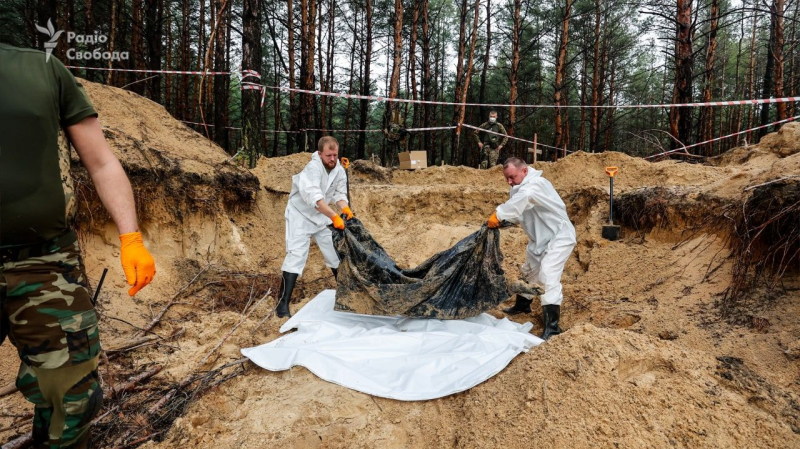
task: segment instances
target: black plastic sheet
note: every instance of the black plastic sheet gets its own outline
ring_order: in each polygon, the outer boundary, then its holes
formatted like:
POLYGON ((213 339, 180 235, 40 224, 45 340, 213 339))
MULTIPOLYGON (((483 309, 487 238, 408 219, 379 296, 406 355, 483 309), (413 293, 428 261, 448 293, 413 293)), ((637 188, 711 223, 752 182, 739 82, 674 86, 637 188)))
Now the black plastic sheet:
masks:
POLYGON ((401 270, 382 247, 377 243, 359 220, 355 217, 347 222, 345 231, 333 230, 333 242, 341 261, 337 277, 336 310, 371 315, 402 316, 417 318, 460 319, 475 316, 508 299, 507 284, 502 267, 502 255, 499 248, 499 231, 484 226, 478 231, 468 236, 449 249, 433 256, 416 268, 401 270))

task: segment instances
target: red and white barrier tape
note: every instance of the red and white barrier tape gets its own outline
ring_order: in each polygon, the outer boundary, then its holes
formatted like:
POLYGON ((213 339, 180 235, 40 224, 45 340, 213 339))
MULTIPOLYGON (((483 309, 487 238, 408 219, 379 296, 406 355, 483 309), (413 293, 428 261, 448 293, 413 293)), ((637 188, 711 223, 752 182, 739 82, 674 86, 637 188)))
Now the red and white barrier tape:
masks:
POLYGON ((174 74, 197 75, 217 76, 222 75, 230 75, 232 72, 214 72, 210 71, 206 72, 200 71, 188 71, 166 70, 144 70, 130 69, 108 68, 95 67, 75 66, 66 65, 65 68, 91 70, 115 71, 141 73, 153 73, 174 74))
POLYGON ((253 70, 245 69, 241 71, 241 78, 240 82, 241 86, 241 90, 256 90, 260 91, 262 95, 261 98, 260 107, 263 107, 265 101, 266 89, 264 85, 243 80, 250 77, 258 79, 260 82, 261 78, 259 73, 253 70))
POLYGON ((314 131, 314 132, 318 131, 322 132, 339 133, 379 133, 383 130, 377 130, 373 129, 369 130, 362 130, 352 129, 348 130, 334 129, 317 129, 305 128, 301 130, 304 132, 307 131, 314 131))
MULTIPOLYGON (((524 139, 496 132, 484 129, 467 124, 462 124, 463 127, 477 130, 488 133, 506 137, 509 139, 525 142, 530 144, 534 144, 534 142, 529 140, 524 139)), ((566 151, 562 148, 551 146, 536 142, 536 145, 539 146, 552 149, 563 152, 566 151)), ((570 153, 574 151, 565 150, 570 153)))
MULTIPOLYGON (((800 97, 784 97, 778 98, 709 102, 701 103, 655 104, 615 105, 536 105, 526 104, 514 105, 518 108, 526 108, 577 109, 584 108, 593 109, 658 108, 687 107, 702 107, 748 105, 755 104, 790 102, 800 102, 800 97)), ((338 93, 327 92, 318 90, 308 90, 283 86, 279 87, 273 86, 264 86, 270 89, 341 98, 362 99, 377 101, 439 105, 450 106, 491 107, 501 107, 505 108, 513 106, 509 104, 487 103, 463 103, 423 100, 418 100, 367 95, 338 93)))
MULTIPOLYGON (((318 131, 336 133, 380 133, 384 130, 377 129, 365 130, 350 129, 352 130, 332 129, 333 130, 325 129, 303 129, 301 130, 262 130, 262 132, 269 133, 301 133, 309 131, 318 131)), ((447 126, 445 127, 415 128, 407 129, 405 130, 410 132, 440 130, 447 130, 457 128, 454 126, 447 126)), ((205 124, 198 122, 180 120, 181 122, 194 125, 213 127, 216 125, 205 124)), ((238 127, 225 127, 227 129, 242 130, 238 127)))
MULTIPOLYGON (((260 132, 267 133, 302 133, 302 131, 277 130, 263 130, 260 132)), ((215 127, 215 125, 205 124, 198 122, 187 121, 183 120, 178 120, 187 124, 197 125, 200 126, 215 127)), ((238 130, 240 131, 243 128, 237 127, 225 127, 225 129, 238 130)))
POLYGON ((440 127, 436 127, 418 128, 411 128, 405 130, 408 132, 418 132, 429 131, 444 130, 448 130, 458 128, 455 126, 444 126, 440 127))
MULTIPOLYGON (((788 97, 761 99, 722 101, 700 103, 652 104, 614 105, 579 105, 519 104, 514 107, 521 108, 580 109, 616 109, 649 108, 696 107, 710 107, 765 104, 792 102, 800 102, 800 96, 788 97)), ((380 101, 417 104, 425 104, 451 106, 489 107, 508 108, 511 104, 489 103, 464 103, 424 100, 418 100, 367 95, 339 93, 316 90, 308 90, 283 86, 262 86, 267 89, 289 91, 308 94, 342 98, 363 99, 374 101, 380 101)), ((91 70, 114 71, 142 73, 153 73, 199 75, 237 75, 236 72, 214 72, 163 70, 144 70, 74 66, 65 66, 69 68, 91 70)), ((246 72, 254 72, 249 76, 257 76, 257 72, 245 70, 242 75, 246 72)))
POLYGON ((765 128, 776 125, 793 121, 800 119, 800 115, 789 118, 753 128, 735 133, 719 137, 702 142, 693 144, 653 155, 645 157, 644 159, 649 159, 684 151, 690 148, 699 146, 736 136, 748 133, 765 128))
POLYGON ((253 70, 247 69, 245 69, 241 71, 241 75, 242 79, 249 77, 254 77, 260 80, 261 78, 260 74, 257 72, 253 70))

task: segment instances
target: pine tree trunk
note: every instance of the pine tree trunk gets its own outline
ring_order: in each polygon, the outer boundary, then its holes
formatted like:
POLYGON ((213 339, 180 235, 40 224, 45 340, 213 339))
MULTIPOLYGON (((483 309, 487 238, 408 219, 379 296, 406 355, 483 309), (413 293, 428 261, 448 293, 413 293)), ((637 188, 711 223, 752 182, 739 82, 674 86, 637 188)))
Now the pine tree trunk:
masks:
MULTIPOLYGON (((712 98, 712 91, 714 80, 714 71, 717 42, 716 36, 717 34, 719 11, 719 0, 712 0, 709 13, 710 21, 710 26, 707 45, 704 78, 704 88, 702 96, 702 102, 710 102, 712 98)), ((699 126, 699 141, 706 141, 712 139, 713 134, 714 116, 714 108, 704 107, 700 109, 699 126)), ((713 144, 708 144, 697 150, 703 151, 703 154, 707 156, 711 154, 713 144)))
POLYGON ((520 61, 521 20, 520 16, 522 0, 514 0, 513 25, 511 38, 512 42, 512 51, 510 73, 509 114, 508 133, 513 136, 514 134, 516 120, 516 106, 518 94, 518 80, 520 61))
MULTIPOLYGON (((296 88, 296 82, 295 69, 296 65, 295 56, 294 23, 293 0, 287 0, 287 40, 289 83, 290 89, 296 88)), ((297 131, 299 122, 298 117, 299 111, 297 106, 296 93, 292 90, 290 90, 289 99, 290 131, 297 131)), ((287 133, 287 154, 291 154, 294 147, 294 133, 287 133)))
MULTIPOLYGON (((205 0, 199 0, 200 4, 199 18, 200 20, 199 26, 198 41, 197 64, 197 70, 202 70, 203 65, 203 57, 205 53, 205 47, 207 44, 205 37, 205 0)), ((191 102, 191 111, 190 116, 192 121, 199 116, 198 109, 203 108, 203 104, 199 104, 194 98, 191 102)), ((195 96, 197 96, 200 88, 202 77, 193 76, 192 78, 192 82, 194 86, 193 92, 195 96)))
MULTIPOLYGON (((753 20, 751 30, 750 55, 748 69, 748 86, 747 99, 755 99, 755 48, 757 24, 758 17, 755 9, 753 12, 753 20)), ((754 128, 755 116, 756 106, 747 106, 748 111, 747 128, 754 128)), ((751 131, 746 134, 747 141, 751 144, 754 143, 754 138, 751 131)))
MULTIPOLYGON (((181 66, 180 70, 187 71, 191 69, 190 57, 191 53, 189 24, 190 16, 190 0, 183 0, 182 11, 181 54, 181 66)), ((179 118, 184 119, 193 119, 189 113, 189 84, 191 77, 187 76, 180 76, 180 90, 178 93, 179 100, 178 104, 179 110, 179 118)))
MULTIPOLYGON (((418 25, 420 5, 418 1, 414 0, 410 40, 409 45, 409 59, 408 70, 410 77, 410 89, 411 96, 414 101, 418 101, 416 69, 416 50, 418 35, 418 25)), ((411 123, 411 127, 415 128, 419 126, 419 120, 421 113, 421 106, 417 103, 413 103, 413 114, 411 123)), ((418 138, 414 143, 419 144, 418 138)))
POLYGON ((591 108, 590 116, 589 145, 590 152, 594 153, 598 152, 599 128, 599 119, 600 111, 597 107, 600 103, 600 77, 601 65, 600 54, 601 40, 600 36, 601 22, 601 5, 600 0, 595 0, 595 17, 594 38, 593 65, 593 71, 591 87, 592 88, 591 99, 591 105, 595 107, 591 108))
MULTIPOLYGON (((439 80, 438 91, 439 101, 445 101, 445 78, 446 72, 444 66, 445 54, 445 50, 444 46, 440 44, 440 52, 438 60, 438 66, 437 71, 439 80)), ((447 144, 446 140, 443 136, 440 140, 440 151, 442 156, 441 161, 445 161, 445 157, 447 149, 447 144)), ((439 112, 439 122, 443 123, 445 121, 445 117, 447 110, 443 105, 438 106, 439 112)), ((453 156, 451 151, 447 158, 452 161, 453 156)), ((441 43, 441 30, 439 34, 439 40, 441 43)), ((441 29, 441 21, 439 29, 441 29)))
MULTIPOLYGON (((740 30, 737 49, 734 98, 743 98, 743 84, 740 79, 741 69, 741 60, 742 46, 745 34, 744 23, 744 9, 741 11, 740 30)), ((743 114, 743 108, 735 108, 734 117, 728 131, 730 133, 739 132, 741 128, 741 122, 743 114), (736 124, 734 129, 733 123, 736 124)), ((737 143, 741 140, 741 137, 737 137, 736 139, 729 143, 728 148, 737 143)))
MULTIPOLYGON (((333 82, 335 63, 333 42, 335 38, 334 17, 336 2, 335 0, 330 0, 330 3, 328 13, 328 36, 327 45, 328 43, 327 54, 327 91, 333 91, 333 82)), ((334 98, 328 98, 328 111, 327 115, 328 119, 328 123, 327 128, 332 130, 333 126, 332 119, 334 98)))
MULTIPOLYGON (((466 32, 467 0, 462 0, 459 13, 460 25, 459 29, 458 50, 453 102, 457 103, 461 101, 463 85, 463 73, 464 69, 463 65, 466 51, 466 32)), ((459 119, 460 115, 460 108, 455 106, 453 112, 453 123, 460 127, 452 135, 451 142, 450 164, 457 164, 459 135, 461 131, 459 119)))
MULTIPOLYGON (((162 69, 162 58, 163 8, 164 10, 163 0, 146 0, 145 11, 145 33, 148 50, 148 68, 152 70, 158 70, 162 69)), ((158 103, 162 103, 161 86, 162 76, 156 76, 147 82, 148 90, 148 97, 152 100, 158 103)))
MULTIPOLYGON (((323 49, 322 40, 323 20, 325 17, 322 13, 322 1, 318 1, 318 11, 317 9, 318 19, 317 26, 318 30, 317 37, 318 79, 321 90, 326 90, 327 82, 325 77, 326 71, 323 60, 323 49)), ((325 128, 327 103, 328 97, 323 96, 313 98, 314 110, 314 118, 315 128, 320 129, 325 128)), ((316 131, 316 142, 322 137, 322 132, 316 131)))
MULTIPOLYGON (((795 68, 797 44, 795 40, 796 35, 797 15, 797 5, 791 21, 791 30, 789 42, 791 42, 789 54, 789 67, 787 79, 789 82, 788 88, 789 96, 796 96, 795 68)), ((789 103, 787 106, 787 115, 794 116, 797 109, 795 103, 789 103)))
MULTIPOLYGON (((172 60, 173 38, 172 21, 173 14, 169 13, 167 15, 166 31, 167 33, 167 45, 165 65, 164 69, 169 70, 173 67, 172 60)), ((175 109, 172 96, 173 92, 172 84, 173 77, 169 76, 164 77, 165 89, 164 105, 166 110, 170 112, 174 116, 175 114, 175 109)))
MULTIPOLYGON (((774 18, 775 22, 774 39, 774 45, 771 51, 774 53, 775 65, 774 79, 775 85, 775 97, 780 98, 784 97, 784 55, 783 51, 784 41, 784 15, 785 11, 784 4, 784 0, 775 0, 774 5, 774 18)), ((783 120, 788 118, 787 111, 787 103, 781 102, 776 104, 777 110, 777 120, 783 120)), ((778 125, 776 129, 781 128, 778 125)))
MULTIPOLYGON (((587 101, 588 73, 588 56, 587 58, 588 51, 584 51, 584 54, 582 58, 581 83, 581 90, 580 97, 581 105, 585 105, 587 101)), ((586 140, 586 108, 580 108, 579 140, 578 145, 578 151, 585 151, 586 147, 585 138, 586 140)))
MULTIPOLYGON (((233 25, 232 27, 233 8, 228 8, 226 21, 227 23, 227 36, 225 42, 225 61, 224 65, 229 72, 231 68, 231 56, 232 34, 233 25)), ((226 137, 226 141, 228 145, 227 149, 229 153, 235 153, 234 148, 238 148, 238 141, 234 139, 235 144, 231 144, 231 130, 225 129, 226 137)), ((228 106, 230 102, 230 95, 226 83, 225 106, 225 123, 230 124, 231 123, 228 106)))
MULTIPOLYGON (((260 127, 261 119, 260 107, 261 97, 261 92, 257 90, 243 90, 242 95, 242 139, 243 155, 251 169, 255 167, 258 158, 263 152, 261 146, 261 131, 260 127)), ((259 0, 243 0, 242 21, 242 69, 255 71, 261 73, 261 31, 259 4, 259 0)))
MULTIPOLYGON (((118 0, 111 0, 112 5, 111 18, 110 36, 108 41, 109 43, 109 51, 113 53, 116 49, 116 39, 118 7, 118 0)), ((113 86, 115 72, 109 70, 107 74, 106 84, 113 86)), ((112 61, 111 60, 107 61, 107 68, 112 68, 112 61)))
MULTIPOLYGON (((300 76, 301 80, 301 89, 314 90, 314 65, 316 37, 316 15, 317 5, 316 0, 301 0, 301 30, 302 34, 301 51, 301 55, 302 59, 300 76)), ((314 96, 310 94, 302 94, 301 97, 299 124, 302 129, 311 128, 313 121, 313 116, 314 96)), ((314 147, 312 142, 305 138, 299 140, 300 151, 311 151, 314 147)))
POLYGON ((562 105, 564 82, 567 61, 566 58, 569 34, 568 35, 571 12, 571 8, 574 0, 566 0, 559 41, 558 49, 556 59, 554 89, 554 100, 555 110, 554 133, 555 133, 554 144, 557 148, 564 148, 564 138, 562 126, 562 110, 558 107, 562 105))
MULTIPOLYGON (((398 94, 399 86, 400 68, 401 70, 403 44, 402 40, 403 8, 402 0, 394 0, 394 4, 393 51, 393 59, 392 68, 388 93, 389 98, 397 98, 398 94)), ((393 102, 388 102, 385 111, 384 123, 388 126, 392 119, 393 112, 399 109, 398 104, 393 102)))
MULTIPOLYGON (((464 81, 464 85, 461 100, 462 106, 458 106, 459 112, 458 123, 463 123, 466 108, 462 104, 467 102, 467 96, 472 75, 474 68, 474 58, 477 40, 477 35, 480 12, 480 0, 475 0, 474 11, 474 17, 472 29, 472 36, 470 46, 470 51, 467 64, 467 70, 464 81)), ((462 164, 467 166, 469 150, 466 149, 471 148, 467 139, 465 139, 464 146, 465 149, 462 153, 462 164)))
MULTIPOLYGON (((487 1, 486 8, 486 45, 481 76, 479 96, 479 103, 483 105, 486 101, 486 84, 488 69, 490 58, 490 52, 492 39, 491 24, 491 1, 487 1)), ((480 121, 482 122, 488 118, 488 108, 481 106, 480 109, 480 121)))
MULTIPOLYGON (((131 18, 132 24, 131 45, 129 55, 131 68, 141 70, 146 68, 144 63, 143 40, 141 23, 143 23, 143 7, 142 0, 131 0, 131 18)), ((130 86, 130 90, 140 95, 144 95, 145 83, 135 83, 130 86)), ((146 78, 148 75, 138 75, 142 78, 146 78)), ((138 77, 134 73, 132 78, 138 77)))
MULTIPOLYGON (((678 0, 676 18, 678 23, 676 34, 676 49, 675 53, 676 63, 676 70, 673 103, 692 103, 693 57, 693 45, 692 0, 678 0)), ((670 127, 673 137, 679 141, 681 146, 690 144, 692 125, 692 108, 685 107, 681 108, 673 107, 670 112, 670 127)), ((678 144, 673 140, 672 147, 677 148, 678 144)))
MULTIPOLYGON (((370 91, 370 65, 372 57, 372 31, 373 21, 372 0, 365 0, 366 16, 365 20, 366 28, 366 34, 365 36, 366 46, 364 70, 361 95, 369 95, 370 91)), ((360 121, 359 123, 360 129, 367 129, 367 120, 369 105, 369 101, 363 98, 360 102, 360 121)), ((366 152, 366 133, 359 133, 358 149, 358 153, 357 157, 364 160, 366 152)))
MULTIPOLYGON (((431 101, 431 78, 430 55, 430 37, 428 0, 422 0, 422 15, 423 19, 422 30, 423 74, 422 85, 422 91, 423 100, 431 101)), ((431 133, 425 132, 423 135, 423 149, 428 152, 428 162, 432 165, 436 163, 435 158, 436 154, 433 150, 433 144, 431 140, 431 133)), ((423 127, 429 127, 431 120, 431 105, 427 103, 423 105, 423 127)))
MULTIPOLYGON (((213 81, 214 83, 214 137, 215 142, 228 152, 230 152, 229 134, 226 128, 229 126, 228 119, 229 93, 228 95, 228 78, 221 76, 215 76, 213 81)), ((229 24, 227 22, 228 14, 219 14, 223 7, 228 4, 226 0, 214 0, 218 14, 221 18, 217 26, 218 30, 216 36, 216 40, 214 58, 214 71, 229 71, 226 61, 225 47, 229 24)))
MULTIPOLYGON (((350 68, 349 74, 350 74, 348 85, 348 94, 353 94, 354 90, 353 86, 354 82, 354 65, 356 50, 356 44, 358 37, 358 19, 359 15, 356 10, 353 15, 354 19, 352 43, 351 47, 350 68)), ((346 109, 344 129, 350 129, 350 119, 352 112, 352 107, 353 99, 348 97, 347 100, 347 109, 346 109)), ((342 148, 345 153, 348 149, 349 132, 345 132, 343 140, 342 148)), ((360 53, 359 55, 359 61, 362 61, 360 53)), ((361 67, 358 72, 361 73, 361 67)))
MULTIPOLYGON (((613 121, 615 109, 612 108, 607 111, 606 120, 606 133, 604 147, 604 151, 613 151, 612 143, 613 129, 614 122, 613 121)), ((616 60, 612 60, 611 67, 611 73, 609 87, 609 99, 608 104, 612 106, 616 103, 614 102, 615 90, 616 60)))
MULTIPOLYGON (((776 15, 775 0, 770 6, 770 36, 767 51, 766 65, 762 85, 762 98, 767 98, 771 97, 774 88, 775 56, 775 45, 776 15)), ((760 125, 764 126, 770 121, 769 114, 770 103, 764 103, 761 108, 760 125)), ((759 136, 762 137, 771 131, 767 128, 762 128, 759 132, 759 136)))
MULTIPOLYGON (((281 98, 281 91, 277 89, 273 91, 273 122, 274 120, 273 128, 276 132, 272 136, 272 157, 278 157, 278 143, 282 133, 277 132, 281 129, 281 118, 280 114, 281 98)), ((278 83, 280 79, 280 66, 278 62, 277 49, 273 50, 273 64, 274 70, 273 74, 275 82, 278 83)))

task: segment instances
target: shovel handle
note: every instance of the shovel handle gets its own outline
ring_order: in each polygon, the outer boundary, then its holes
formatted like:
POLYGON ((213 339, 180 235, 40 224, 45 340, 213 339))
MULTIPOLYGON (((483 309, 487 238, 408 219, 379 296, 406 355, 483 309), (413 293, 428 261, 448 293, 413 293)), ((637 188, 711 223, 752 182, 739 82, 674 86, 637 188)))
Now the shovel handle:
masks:
POLYGON ((618 171, 618 167, 614 166, 608 166, 610 167, 606 167, 605 170, 606 173, 609 177, 613 178, 618 171))

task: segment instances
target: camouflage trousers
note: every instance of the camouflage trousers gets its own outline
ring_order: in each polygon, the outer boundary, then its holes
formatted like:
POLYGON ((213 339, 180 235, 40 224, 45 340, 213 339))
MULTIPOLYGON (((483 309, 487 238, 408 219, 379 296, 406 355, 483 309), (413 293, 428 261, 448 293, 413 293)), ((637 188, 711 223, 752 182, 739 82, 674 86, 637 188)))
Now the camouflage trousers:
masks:
POLYGON ((6 333, 18 352, 21 361, 16 384, 23 396, 35 406, 32 433, 36 447, 63 448, 76 448, 87 447, 89 438, 89 424, 101 407, 103 394, 97 369, 98 356, 100 348, 97 316, 90 298, 83 264, 77 242, 48 254, 16 261, 3 260, 0 270, 0 317, 3 329, 0 342, 5 339, 6 333))
POLYGON ((488 144, 484 144, 483 148, 481 150, 480 154, 481 158, 480 167, 481 169, 485 169, 490 168, 496 165, 499 157, 499 149, 490 147, 488 144))

